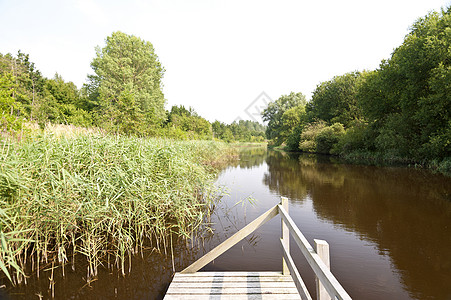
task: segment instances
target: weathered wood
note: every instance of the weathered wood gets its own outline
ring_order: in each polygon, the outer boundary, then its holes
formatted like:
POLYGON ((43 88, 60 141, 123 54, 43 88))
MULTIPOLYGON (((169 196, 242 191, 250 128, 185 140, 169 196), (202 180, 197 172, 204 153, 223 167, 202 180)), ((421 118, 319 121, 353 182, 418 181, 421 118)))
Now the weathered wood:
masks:
POLYGON ((173 288, 168 289, 167 295, 175 294, 192 295, 201 295, 206 294, 213 295, 217 294, 221 295, 242 294, 273 294, 294 294, 299 296, 297 290, 294 286, 290 288, 282 287, 272 287, 268 288, 260 287, 235 287, 231 286, 227 287, 211 287, 203 288, 192 285, 191 287, 173 288))
POLYGON ((205 271, 207 272, 185 273, 180 273, 182 272, 175 273, 173 281, 179 279, 177 278, 182 278, 186 277, 188 278, 197 277, 197 280, 201 280, 203 278, 212 278, 212 274, 220 276, 225 280, 227 279, 242 278, 243 276, 249 279, 254 278, 258 280, 268 279, 272 279, 276 278, 279 280, 283 280, 285 279, 290 280, 291 276, 282 276, 281 272, 273 272, 269 271, 261 272, 232 271, 222 272, 217 272, 205 271))
POLYGON ((308 242, 307 240, 298 228, 294 222, 282 206, 278 204, 279 212, 287 225, 296 243, 299 247, 304 256, 316 275, 320 280, 329 294, 336 298, 340 300, 351 299, 351 298, 330 271, 321 259, 308 242))
MULTIPOLYGON (((285 288, 290 289, 295 288, 293 281, 283 281, 279 282, 269 281, 261 282, 257 281, 249 282, 242 280, 240 281, 214 282, 215 281, 205 282, 196 282, 196 288, 203 289, 208 288, 206 289, 215 288, 258 288, 285 288)), ((178 282, 173 281, 171 284, 171 288, 177 288, 192 287, 191 285, 192 281, 188 281, 178 282)))
POLYGON ((187 299, 228 299, 232 300, 247 299, 300 299, 295 284, 290 276, 283 275, 279 272, 200 272, 198 273, 186 274, 176 273, 172 282, 169 287, 164 300, 187 299))
POLYGON ((226 251, 264 224, 276 216, 278 213, 277 205, 276 205, 256 219, 222 243, 206 254, 189 266, 180 273, 192 273, 196 272, 203 267, 212 261, 226 251))
POLYGON ((164 300, 300 300, 299 295, 291 294, 249 294, 247 295, 169 295, 165 296, 164 300))
POLYGON ((282 240, 281 239, 282 252, 290 272, 294 283, 297 289, 299 294, 303 300, 312 300, 312 299, 302 278, 299 272, 296 267, 294 262, 290 254, 286 248, 282 240))
POLYGON ((228 299, 232 300, 247 299, 301 299, 312 300, 290 254, 289 243, 289 234, 291 233, 295 241, 320 282, 318 292, 318 299, 324 300, 323 294, 331 295, 333 299, 351 299, 344 289, 330 272, 330 263, 328 245, 325 241, 315 240, 316 253, 288 214, 288 198, 282 197, 281 204, 277 205, 270 209, 208 253, 179 273, 176 273, 164 299, 168 300, 183 299, 194 299, 198 300, 207 299, 228 299), (278 272, 195 272, 213 260, 271 219, 280 213, 281 217, 281 243, 283 255, 283 270, 282 274, 278 272))
MULTIPOLYGON (((329 249, 329 245, 326 241, 322 240, 314 239, 315 246, 316 252, 321 259, 329 270, 330 270, 330 262, 329 249)), ((316 283, 317 299, 320 300, 331 300, 331 297, 329 295, 321 282, 317 276, 316 279, 316 283)))
MULTIPOLYGON (((289 230, 287 226, 286 226, 284 221, 281 217, 281 231, 283 247, 287 249, 288 254, 290 249, 289 244, 289 230)), ((282 257, 282 271, 283 275, 289 275, 290 271, 288 267, 284 257, 282 257)), ((288 199, 285 197, 281 197, 281 206, 288 212, 289 212, 288 207, 288 199)))

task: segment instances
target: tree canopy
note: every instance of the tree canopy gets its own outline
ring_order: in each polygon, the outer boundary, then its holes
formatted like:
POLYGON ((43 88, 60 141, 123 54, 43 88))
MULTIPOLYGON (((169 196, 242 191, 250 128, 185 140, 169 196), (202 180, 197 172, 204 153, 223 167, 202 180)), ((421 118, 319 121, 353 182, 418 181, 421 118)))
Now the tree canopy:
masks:
MULTIPOLYGON (((307 102, 306 101, 306 97, 301 93, 296 93, 292 92, 288 95, 283 95, 276 100, 268 104, 267 108, 264 109, 262 113, 263 120, 268 123, 266 131, 266 137, 273 140, 275 145, 279 145, 283 143, 286 138, 288 137, 291 132, 286 131, 287 128, 284 124, 283 120, 284 113, 290 109, 294 108, 298 106, 305 106, 307 102)), ((287 115, 285 119, 289 118, 287 115)))
POLYGON ((162 80, 164 69, 159 61, 152 44, 135 36, 126 34, 119 31, 106 38, 105 48, 96 47, 96 56, 90 65, 96 74, 89 78, 91 86, 87 87, 88 93, 98 97, 98 109, 100 113, 100 123, 105 127, 118 132, 144 134, 153 126, 158 126, 166 117, 164 106, 165 101, 162 89, 162 80))
POLYGON ((359 103, 371 126, 375 140, 373 147, 378 151, 389 152, 399 156, 412 157, 416 159, 438 157, 442 158, 451 156, 451 51, 451 15, 449 9, 440 13, 436 12, 431 13, 415 22, 411 28, 411 32, 406 36, 402 45, 395 49, 390 59, 383 61, 378 69, 365 77, 358 96, 359 103))
POLYGON ((290 120, 297 120, 292 116, 298 116, 300 121, 305 115, 303 111, 296 112, 286 108, 288 101, 282 98, 271 104, 263 113, 263 117, 268 123, 267 137, 273 139, 275 145, 285 141, 292 149, 298 139, 299 143, 296 149, 305 151, 340 154, 349 157, 369 157, 389 161, 439 164, 451 172, 451 8, 437 12, 432 12, 415 22, 401 45, 395 49, 390 58, 383 60, 377 70, 346 73, 319 84, 313 93, 311 101, 306 105, 306 120, 290 134, 291 141, 286 138, 286 130, 292 126, 290 120))
POLYGON ((352 122, 361 118, 361 111, 357 104, 357 100, 356 98, 358 82, 361 76, 360 72, 352 72, 340 76, 336 76, 331 80, 320 83, 313 93, 312 99, 309 102, 306 107, 307 112, 311 121, 318 120, 326 121, 329 125, 338 122, 348 127, 352 122))

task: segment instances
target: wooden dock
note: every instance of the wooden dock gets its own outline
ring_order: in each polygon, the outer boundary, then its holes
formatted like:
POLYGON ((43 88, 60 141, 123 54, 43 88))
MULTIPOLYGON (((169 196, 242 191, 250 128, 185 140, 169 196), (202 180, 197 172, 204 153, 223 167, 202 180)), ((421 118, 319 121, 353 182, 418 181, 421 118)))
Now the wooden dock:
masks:
POLYGON ((184 299, 222 299, 238 300, 243 299, 299 299, 312 300, 310 295, 290 253, 289 236, 292 235, 294 240, 314 272, 316 277, 316 292, 318 300, 351 300, 351 298, 330 271, 329 246, 327 242, 322 240, 315 240, 315 250, 313 248, 288 214, 288 198, 282 197, 281 203, 271 208, 225 241, 180 272, 176 273, 169 287, 164 300, 184 299), (280 243, 283 255, 282 260, 282 272, 197 272, 203 267, 209 263, 267 222, 279 214, 281 218, 281 236, 280 243))
POLYGON ((198 273, 186 274, 176 273, 164 299, 167 300, 185 299, 200 300, 227 299, 231 300, 272 299, 300 299, 301 298, 290 275, 284 275, 279 272, 196 272, 198 273))

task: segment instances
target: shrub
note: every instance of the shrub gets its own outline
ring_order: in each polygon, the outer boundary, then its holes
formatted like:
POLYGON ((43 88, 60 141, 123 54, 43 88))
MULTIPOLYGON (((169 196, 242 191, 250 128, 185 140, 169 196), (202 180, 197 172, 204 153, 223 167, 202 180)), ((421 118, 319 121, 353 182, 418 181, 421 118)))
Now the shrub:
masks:
POLYGON ((333 125, 326 127, 319 131, 319 132, 315 139, 316 141, 316 152, 326 154, 330 154, 333 148, 339 141, 341 136, 343 136, 345 132, 343 124, 338 123, 334 123, 333 125))

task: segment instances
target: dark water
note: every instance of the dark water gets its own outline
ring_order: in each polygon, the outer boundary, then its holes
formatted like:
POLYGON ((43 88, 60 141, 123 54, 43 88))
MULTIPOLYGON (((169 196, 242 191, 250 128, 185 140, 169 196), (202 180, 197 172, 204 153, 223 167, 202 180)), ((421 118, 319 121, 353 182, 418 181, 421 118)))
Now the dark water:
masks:
MULTIPOLYGON (((332 272, 354 299, 451 299, 451 179, 425 171, 402 168, 386 168, 337 164, 331 163, 329 158, 307 155, 290 155, 277 152, 268 152, 260 162, 254 157, 243 157, 240 166, 227 169, 220 177, 218 182, 230 188, 230 197, 223 201, 229 205, 250 195, 257 200, 256 206, 238 206, 233 209, 234 224, 241 228, 244 224, 244 217, 249 221, 279 201, 280 196, 288 196, 291 216, 313 246, 313 238, 325 239, 330 245, 332 272)), ((278 244, 280 233, 279 218, 267 226, 262 227, 257 233, 231 252, 226 253, 206 269, 245 270, 281 270, 281 251, 278 244)), ((300 273, 305 277, 309 290, 314 292, 313 276, 299 251, 293 251, 300 273)), ((223 216, 218 216, 213 221, 219 223, 223 216)), ((225 225, 225 230, 234 231, 229 225, 225 225)), ((292 249, 298 248, 292 240, 292 249)))
MULTIPOLYGON (((331 268, 333 273, 353 299, 451 299, 451 179, 425 171, 401 168, 388 168, 339 164, 331 162, 329 158, 310 155, 291 155, 279 152, 267 152, 262 149, 251 149, 241 153, 240 160, 223 171, 218 178, 217 185, 227 187, 228 194, 218 202, 211 217, 211 233, 206 232, 192 244, 174 242, 174 266, 170 254, 147 253, 132 260, 132 273, 124 277, 114 272, 103 271, 96 282, 86 285, 81 271, 69 272, 67 279, 56 277, 55 299, 161 299, 170 281, 174 268, 179 271, 281 200, 280 196, 288 197, 290 215, 312 245, 314 238, 326 240, 330 244, 331 268)), ((253 234, 208 265, 203 270, 247 270, 252 271, 281 270, 280 229, 280 218, 276 217, 253 234)), ((12 299, 39 299, 37 293, 49 298, 48 281, 30 278, 28 285, 13 289, 7 289, 12 299)), ((314 277, 293 240, 291 246, 293 257, 310 291, 314 295, 314 277)))

